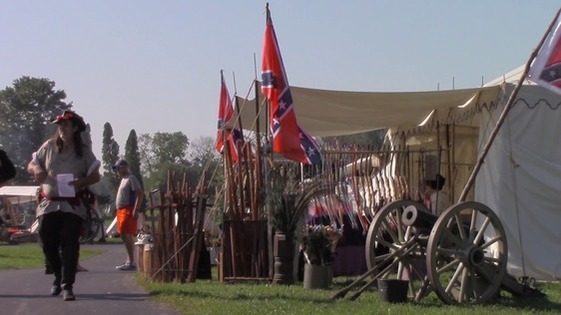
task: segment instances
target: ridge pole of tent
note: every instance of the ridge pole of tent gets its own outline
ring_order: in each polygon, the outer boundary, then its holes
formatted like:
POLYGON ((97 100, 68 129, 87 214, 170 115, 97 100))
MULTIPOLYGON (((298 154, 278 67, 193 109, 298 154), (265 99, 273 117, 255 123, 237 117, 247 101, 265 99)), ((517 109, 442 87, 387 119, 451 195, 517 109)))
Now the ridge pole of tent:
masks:
POLYGON ((465 201, 468 193, 471 188, 488 152, 500 128, 504 122, 508 113, 509 112, 520 89, 529 71, 530 66, 532 62, 536 57, 543 44, 550 33, 561 12, 561 8, 555 16, 541 40, 536 48, 532 53, 516 86, 509 98, 497 122, 497 123, 485 145, 481 154, 478 159, 470 176, 459 198, 458 203, 465 201))

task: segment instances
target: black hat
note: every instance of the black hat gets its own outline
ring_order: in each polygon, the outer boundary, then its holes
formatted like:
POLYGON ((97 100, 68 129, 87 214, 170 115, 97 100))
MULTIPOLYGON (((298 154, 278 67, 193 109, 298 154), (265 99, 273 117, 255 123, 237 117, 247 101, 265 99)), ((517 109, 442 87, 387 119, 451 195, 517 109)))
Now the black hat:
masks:
POLYGON ((116 171, 121 167, 129 165, 127 161, 123 159, 119 159, 112 167, 113 170, 116 171))
POLYGON ((440 174, 436 174, 436 179, 434 180, 426 180, 425 183, 433 189, 438 190, 442 190, 443 186, 444 188, 445 180, 447 179, 440 174))
POLYGON ((74 112, 72 111, 64 111, 62 115, 57 116, 54 120, 51 121, 52 124, 57 124, 64 120, 72 120, 75 126, 77 126, 79 132, 82 132, 86 130, 86 125, 82 117, 74 112))

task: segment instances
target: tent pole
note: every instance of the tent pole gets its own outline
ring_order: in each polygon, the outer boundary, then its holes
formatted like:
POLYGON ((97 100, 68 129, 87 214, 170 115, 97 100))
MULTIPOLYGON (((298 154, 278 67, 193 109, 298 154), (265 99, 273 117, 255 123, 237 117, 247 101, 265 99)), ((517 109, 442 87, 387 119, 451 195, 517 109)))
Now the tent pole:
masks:
POLYGON ((466 198, 469 191, 472 187, 479 170, 480 169, 489 150, 500 128, 504 122, 508 113, 509 112, 520 89, 529 71, 530 66, 532 62, 536 57, 539 50, 540 50, 558 18, 561 11, 560 8, 535 50, 533 51, 515 88, 511 94, 498 120, 496 125, 488 139, 482 152, 478 159, 470 176, 459 198, 458 203, 465 201, 466 198))

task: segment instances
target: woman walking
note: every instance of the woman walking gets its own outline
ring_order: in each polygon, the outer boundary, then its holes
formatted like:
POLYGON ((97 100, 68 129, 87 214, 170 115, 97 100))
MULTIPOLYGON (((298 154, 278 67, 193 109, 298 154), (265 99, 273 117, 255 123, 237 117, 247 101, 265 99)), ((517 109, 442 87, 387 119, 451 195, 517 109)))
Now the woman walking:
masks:
POLYGON ((94 184, 100 180, 99 168, 101 164, 94 155, 91 149, 83 144, 81 134, 86 129, 86 125, 82 117, 72 111, 66 111, 61 115, 51 122, 59 125, 53 137, 48 140, 35 152, 27 170, 41 185, 42 199, 37 209, 36 215, 39 220, 39 234, 44 254, 53 272, 55 278, 50 294, 56 296, 62 292, 64 301, 75 300, 73 289, 76 274, 80 248, 79 239, 81 227, 86 214, 86 207, 81 196, 87 186, 94 184))

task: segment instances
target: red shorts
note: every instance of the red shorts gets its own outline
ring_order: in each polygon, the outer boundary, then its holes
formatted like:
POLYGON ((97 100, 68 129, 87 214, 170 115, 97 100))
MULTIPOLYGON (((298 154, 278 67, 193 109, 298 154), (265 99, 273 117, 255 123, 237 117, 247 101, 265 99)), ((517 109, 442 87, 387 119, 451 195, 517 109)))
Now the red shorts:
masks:
POLYGON ((116 213, 117 213, 117 232, 120 234, 129 234, 136 235, 137 231, 137 219, 133 216, 133 212, 134 208, 132 207, 127 207, 118 209, 116 213))

